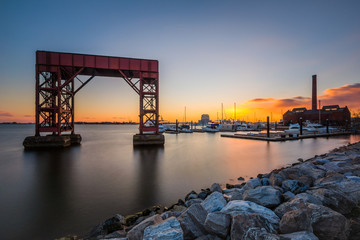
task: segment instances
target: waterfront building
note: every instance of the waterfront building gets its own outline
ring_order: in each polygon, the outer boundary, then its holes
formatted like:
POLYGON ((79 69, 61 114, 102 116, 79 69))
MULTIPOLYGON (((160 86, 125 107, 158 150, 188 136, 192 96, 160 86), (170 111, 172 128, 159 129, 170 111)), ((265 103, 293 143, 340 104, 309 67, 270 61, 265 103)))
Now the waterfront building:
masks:
POLYGON ((202 114, 201 116, 201 120, 199 120, 199 125, 205 125, 209 123, 207 122, 210 122, 209 114, 202 114))

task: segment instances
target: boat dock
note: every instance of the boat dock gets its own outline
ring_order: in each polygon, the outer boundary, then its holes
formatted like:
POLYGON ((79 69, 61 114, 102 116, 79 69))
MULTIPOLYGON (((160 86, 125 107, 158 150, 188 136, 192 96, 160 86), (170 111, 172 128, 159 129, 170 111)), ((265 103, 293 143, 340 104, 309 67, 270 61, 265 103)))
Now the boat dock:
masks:
POLYGON ((235 138, 244 139, 256 140, 265 141, 271 141, 275 142, 293 140, 297 140, 310 138, 327 137, 338 136, 345 135, 349 135, 353 133, 348 131, 346 132, 326 133, 317 134, 299 135, 295 136, 289 135, 282 135, 271 133, 268 137, 267 133, 251 134, 221 134, 221 137, 235 138))

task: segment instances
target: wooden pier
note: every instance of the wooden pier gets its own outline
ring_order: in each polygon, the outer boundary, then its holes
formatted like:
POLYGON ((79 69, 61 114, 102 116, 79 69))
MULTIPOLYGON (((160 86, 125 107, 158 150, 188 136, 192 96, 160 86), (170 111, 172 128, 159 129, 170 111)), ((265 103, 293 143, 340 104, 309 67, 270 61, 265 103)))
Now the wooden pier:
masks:
POLYGON ((266 133, 253 134, 232 134, 234 135, 226 134, 221 134, 221 137, 235 138, 244 139, 256 140, 265 141, 272 141, 277 142, 282 141, 295 140, 311 138, 325 137, 329 137, 354 134, 352 133, 354 132, 338 132, 334 133, 330 133, 312 134, 293 136, 285 135, 274 134, 272 132, 268 138, 266 133))

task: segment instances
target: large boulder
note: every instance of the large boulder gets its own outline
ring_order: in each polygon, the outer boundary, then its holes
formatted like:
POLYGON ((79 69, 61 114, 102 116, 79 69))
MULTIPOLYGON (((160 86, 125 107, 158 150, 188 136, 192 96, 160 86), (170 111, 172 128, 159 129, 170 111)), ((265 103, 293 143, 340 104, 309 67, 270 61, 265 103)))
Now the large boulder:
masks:
POLYGON ((299 209, 290 211, 285 213, 281 219, 279 227, 280 227, 280 232, 283 233, 289 233, 301 231, 308 231, 312 232, 311 217, 307 208, 301 208, 299 209))
POLYGON ((282 218, 285 213, 293 210, 297 210, 301 208, 306 208, 306 204, 305 203, 302 199, 296 198, 295 198, 291 200, 291 201, 283 203, 277 207, 274 211, 276 215, 280 218, 282 218))
POLYGON ((312 232, 306 231, 298 231, 300 232, 295 232, 287 234, 281 234, 280 236, 280 240, 318 240, 318 239, 312 232))
POLYGON ((231 228, 231 239, 264 239, 263 237, 270 234, 277 234, 277 227, 265 218, 258 214, 239 214, 232 217, 232 221, 231 228))
POLYGON ((294 167, 291 167, 283 169, 278 173, 283 177, 281 178, 285 179, 296 180, 297 179, 301 176, 303 175, 301 171, 298 169, 294 167))
POLYGON ((316 189, 307 191, 307 193, 311 194, 322 202, 322 205, 326 206, 340 213, 345 215, 350 214, 356 207, 357 209, 357 204, 351 199, 347 197, 348 196, 343 193, 335 190, 323 188, 318 188, 320 189, 316 189))
POLYGON ((238 214, 258 214, 266 219, 271 223, 276 225, 278 224, 280 220, 279 218, 274 212, 267 208, 257 204, 253 202, 240 200, 233 200, 235 201, 230 201, 221 211, 221 212, 231 214, 229 215, 234 216, 238 214))
POLYGON ((304 193, 300 193, 296 195, 295 194, 295 198, 301 199, 306 203, 311 203, 319 205, 322 205, 322 202, 317 198, 310 194, 306 192, 304 193))
POLYGON ((208 196, 201 204, 208 213, 214 212, 216 211, 220 211, 226 204, 227 203, 223 195, 219 192, 214 192, 208 196))
POLYGON ((277 190, 271 186, 261 186, 254 189, 250 189, 245 192, 243 196, 243 199, 247 201, 251 201, 263 206, 270 208, 274 207, 280 204, 281 202, 281 192, 277 190))
POLYGON ((206 234, 207 233, 205 229, 205 221, 208 213, 207 212, 203 207, 201 204, 193 204, 179 217, 178 218, 179 221, 184 234, 184 239, 194 239, 198 237, 200 237, 206 234))
POLYGON ((219 212, 208 213, 206 220, 205 221, 205 227, 208 232, 219 236, 219 237, 224 238, 228 235, 231 219, 230 215, 225 213, 219 212))
POLYGON ((320 183, 318 187, 321 187, 339 191, 344 193, 347 196, 357 203, 359 203, 360 201, 360 182, 351 179, 341 178, 342 179, 338 179, 331 181, 324 181, 320 183))
POLYGON ((132 228, 127 234, 127 238, 130 240, 141 240, 143 237, 144 231, 148 226, 160 223, 163 221, 162 217, 159 215, 157 214, 153 216, 148 218, 132 228))
POLYGON ((145 229, 144 234, 143 240, 182 240, 183 238, 183 232, 179 222, 175 217, 170 217, 165 221, 159 224, 149 226, 145 229))
POLYGON ((238 200, 242 200, 243 199, 243 195, 245 191, 245 189, 241 188, 243 189, 234 188, 232 189, 227 190, 224 196, 224 197, 228 199, 228 201, 238 200))
POLYGON ((305 176, 309 176, 315 180, 324 176, 325 175, 325 171, 321 169, 320 169, 315 165, 311 162, 306 162, 296 165, 292 168, 297 169, 301 172, 301 174, 305 176))
POLYGON ((251 179, 247 181, 243 188, 246 190, 251 189, 253 189, 259 186, 261 186, 261 182, 259 178, 253 178, 255 179, 251 179))
POLYGON ((349 221, 341 214, 327 207, 319 205, 311 204, 307 204, 307 208, 309 209, 311 216, 313 232, 320 239, 328 240, 337 239, 347 239, 349 232, 349 221))

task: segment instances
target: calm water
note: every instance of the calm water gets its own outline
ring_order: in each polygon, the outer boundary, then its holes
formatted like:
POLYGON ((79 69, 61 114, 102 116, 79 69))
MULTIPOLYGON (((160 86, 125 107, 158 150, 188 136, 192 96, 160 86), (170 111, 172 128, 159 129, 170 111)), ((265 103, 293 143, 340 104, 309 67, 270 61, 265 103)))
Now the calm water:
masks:
POLYGON ((272 143, 226 138, 221 138, 219 134, 198 133, 174 135, 166 134, 166 145, 162 148, 132 148, 132 135, 137 132, 137 126, 93 125, 80 125, 75 128, 83 137, 82 145, 63 150, 41 151, 23 151, 22 142, 25 136, 33 135, 34 125, 0 125, 0 239, 50 239, 70 234, 80 234, 89 231, 91 227, 117 213, 127 215, 157 204, 170 205, 190 191, 208 187, 214 182, 227 183, 236 183, 239 176, 247 178, 295 162, 298 157, 309 158, 317 154, 325 153, 338 146, 360 140, 360 136, 347 136, 328 139, 309 139, 279 143, 272 143))

